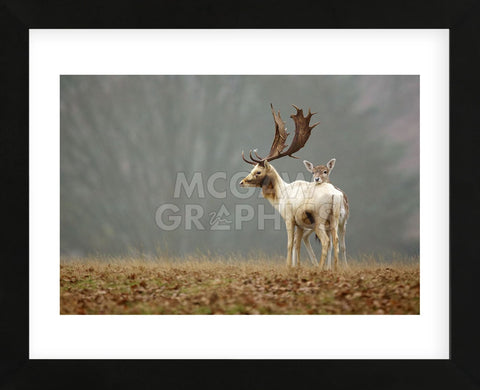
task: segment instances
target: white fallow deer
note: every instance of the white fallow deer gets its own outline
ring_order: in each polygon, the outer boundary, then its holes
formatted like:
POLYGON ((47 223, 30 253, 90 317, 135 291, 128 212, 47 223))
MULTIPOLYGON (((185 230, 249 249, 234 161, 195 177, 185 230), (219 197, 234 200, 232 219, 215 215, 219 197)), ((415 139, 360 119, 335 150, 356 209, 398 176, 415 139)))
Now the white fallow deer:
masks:
POLYGON ((305 230, 314 230, 322 245, 322 253, 319 266, 323 269, 331 234, 335 259, 337 265, 339 250, 337 228, 344 195, 328 182, 320 186, 314 183, 300 180, 290 183, 286 183, 269 162, 285 156, 296 158, 293 154, 302 148, 308 139, 312 130, 318 123, 310 126, 310 119, 315 114, 309 111, 306 117, 303 116, 303 110, 295 106, 296 114, 291 116, 295 124, 295 133, 291 144, 287 150, 285 144, 288 134, 283 121, 280 116, 280 111, 277 115, 271 105, 275 126, 275 136, 268 157, 262 158, 254 151, 255 157, 250 153, 250 161, 246 159, 242 150, 242 157, 244 161, 255 166, 251 172, 240 182, 240 186, 249 187, 260 187, 265 198, 279 211, 285 222, 288 236, 287 253, 287 266, 296 266, 296 259, 299 259, 301 241, 305 230), (295 252, 293 246, 295 240, 295 252))
MULTIPOLYGON (((347 195, 342 190, 335 186, 335 188, 343 193, 343 202, 340 213, 338 229, 339 242, 341 255, 345 266, 347 266, 345 238, 346 230, 346 226, 349 215, 349 204, 347 195)), ((326 165, 320 165, 314 166, 311 162, 304 160, 303 162, 307 170, 313 174, 312 181, 319 185, 323 183, 330 183, 330 175, 335 165, 336 159, 332 158, 326 165)), ((328 250, 327 264, 327 268, 331 268, 331 256, 332 246, 330 242, 330 246, 328 250)), ((308 239, 313 230, 305 231, 304 238, 305 245, 310 245, 308 239)), ((316 258, 313 259, 316 263, 316 258)))

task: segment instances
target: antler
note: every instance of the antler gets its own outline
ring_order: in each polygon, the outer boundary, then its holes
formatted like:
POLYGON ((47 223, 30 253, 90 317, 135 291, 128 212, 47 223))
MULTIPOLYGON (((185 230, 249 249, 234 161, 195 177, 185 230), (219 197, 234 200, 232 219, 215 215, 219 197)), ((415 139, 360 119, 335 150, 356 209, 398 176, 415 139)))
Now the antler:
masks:
POLYGON ((315 113, 311 113, 310 108, 306 117, 303 116, 303 110, 294 105, 293 106, 298 112, 294 115, 289 116, 293 119, 295 126, 295 133, 292 143, 288 149, 284 152, 282 151, 288 146, 285 143, 289 133, 286 132, 285 123, 281 118, 280 113, 276 114, 271 103, 271 108, 275 124, 275 136, 268 156, 264 158, 260 157, 255 150, 253 152, 258 159, 253 158, 251 149, 249 154, 251 161, 248 161, 244 156, 243 150, 242 152, 242 157, 245 162, 255 165, 259 162, 262 166, 265 161, 271 161, 283 157, 287 155, 293 158, 299 158, 292 155, 303 147, 309 138, 312 129, 320 123, 319 121, 311 126, 309 124, 311 118, 315 113))
POLYGON ((279 155, 283 151, 287 145, 285 143, 289 134, 286 132, 285 123, 282 119, 280 115, 280 110, 277 115, 273 109, 273 105, 271 103, 271 109, 275 124, 275 135, 269 154, 267 158, 279 155))
POLYGON ((283 157, 283 156, 287 155, 294 158, 298 158, 298 157, 291 155, 301 149, 305 144, 310 136, 312 129, 317 126, 321 122, 317 122, 310 126, 310 118, 317 113, 311 113, 310 107, 306 117, 303 116, 303 110, 294 105, 292 105, 297 111, 296 115, 292 115, 290 116, 293 120, 295 124, 295 134, 291 145, 288 150, 284 153, 275 158, 283 157))

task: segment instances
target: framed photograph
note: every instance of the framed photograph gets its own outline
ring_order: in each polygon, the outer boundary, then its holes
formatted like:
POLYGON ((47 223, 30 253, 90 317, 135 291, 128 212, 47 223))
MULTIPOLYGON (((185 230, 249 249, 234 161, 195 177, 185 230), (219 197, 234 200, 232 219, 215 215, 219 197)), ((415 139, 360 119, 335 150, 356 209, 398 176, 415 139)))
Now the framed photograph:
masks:
MULTIPOLYGON (((29 331, 21 356, 6 369, 15 373, 6 382, 22 381, 19 372, 31 372, 46 359, 60 360, 46 369, 60 368, 74 374, 71 359, 99 359, 106 372, 130 365, 146 372, 161 365, 168 371, 178 358, 199 370, 210 362, 229 372, 235 364, 284 367, 291 358, 298 373, 321 365, 320 373, 331 379, 345 368, 360 375, 356 382, 367 386, 369 374, 381 372, 374 386, 422 384, 421 371, 440 381, 475 388, 478 381, 461 335, 456 343, 452 327, 465 309, 454 304, 473 276, 464 269, 456 269, 452 263, 450 227, 458 216, 449 217, 451 201, 452 144, 450 100, 451 85, 450 54, 452 29, 230 29, 193 29, 113 30, 38 29, 29 25, 21 31, 28 32, 28 80, 29 122, 16 142, 28 142, 28 179, 29 211, 28 278, 21 285, 29 292, 19 301, 28 306, 28 322, 17 328, 29 331), (411 376, 395 372, 399 366, 410 370, 411 376), (294 207, 289 199, 292 186, 296 188, 294 207)), ((17 75, 25 77, 25 62, 17 75)), ((336 379, 341 386, 349 379, 336 379)), ((315 382, 310 373, 304 380, 315 382)))
POLYGON ((346 32, 313 30, 217 31, 63 31, 59 43, 56 30, 30 31, 31 160, 31 353, 38 358, 209 358, 345 358, 362 356, 372 358, 448 358, 448 291, 440 281, 448 282, 448 224, 442 219, 433 224, 418 223, 436 219, 447 204, 447 183, 440 178, 448 167, 448 61, 448 31, 384 31, 378 43, 376 30, 346 32), (309 61, 278 61, 278 69, 270 60, 269 48, 277 53, 294 45, 309 61), (326 259, 334 218, 338 226, 338 241, 349 243, 349 261, 342 244, 332 259, 326 259), (299 235, 294 253, 285 255, 288 241, 300 232, 306 237, 313 232, 321 241, 321 253, 299 235), (135 321, 149 341, 115 342, 135 321), (77 337, 79 356, 73 343, 53 345, 63 330, 71 332, 77 325, 85 337, 77 337), (184 348, 176 341, 192 325, 207 337, 186 339, 184 348), (91 51, 97 52, 96 61, 104 70, 85 69, 82 60, 91 51), (305 332, 285 337, 283 328, 272 326, 279 319, 305 332), (248 160, 240 150, 258 142, 274 152, 248 152, 248 160), (348 337, 352 351, 339 353, 337 339, 348 337), (104 352, 101 356, 89 355, 86 348, 89 339, 104 352), (59 212, 60 227, 45 228, 45 220, 59 212), (343 162, 349 169, 335 182, 333 167, 343 162), (52 258, 60 246, 60 261, 48 266, 36 258, 52 258), (358 50, 369 51, 365 63, 350 61, 358 50), (227 54, 213 66, 209 59, 218 50, 227 54), (291 100, 290 118, 293 128, 283 120, 291 100), (393 329, 404 336, 386 342, 393 329), (161 314, 156 316, 114 316, 110 314, 161 314), (331 333, 332 337, 311 338, 315 332, 331 333), (177 314, 222 314, 226 316, 181 316, 177 314), (51 291, 43 286, 44 279, 51 277, 51 291), (57 272, 60 265, 60 286, 53 285, 57 272), (252 119, 264 104, 266 113, 252 119), (206 61, 187 62, 192 55, 206 61), (289 128, 295 135, 282 141, 289 128), (291 154, 301 156, 305 163, 290 158, 291 154), (288 230, 289 220, 296 225, 293 233, 288 230), (433 238, 443 235, 443 247, 433 238), (301 172, 304 180, 290 180, 301 172), (202 340, 209 340, 210 356, 202 340), (431 70, 430 63, 445 64, 431 70), (321 160, 308 165, 306 158, 321 160), (255 314, 251 316, 231 316, 227 314, 255 314), (231 331, 240 335, 230 341, 231 331), (58 132, 45 130, 58 125, 58 132), (302 260, 301 244, 307 249, 302 260), (275 108, 268 99, 276 97, 275 108), (83 319, 74 314, 90 314, 83 319))

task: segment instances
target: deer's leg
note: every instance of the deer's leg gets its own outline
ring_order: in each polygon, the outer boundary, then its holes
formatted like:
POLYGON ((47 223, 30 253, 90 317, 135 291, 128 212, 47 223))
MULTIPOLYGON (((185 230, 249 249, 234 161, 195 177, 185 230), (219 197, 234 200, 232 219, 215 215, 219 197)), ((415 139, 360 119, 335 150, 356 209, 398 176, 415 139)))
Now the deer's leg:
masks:
POLYGON ((332 228, 334 229, 331 229, 331 241, 333 241, 334 259, 334 270, 337 271, 338 269, 339 246, 338 239, 338 232, 336 228, 332 228))
POLYGON ((294 267, 298 265, 299 267, 300 263, 300 248, 304 231, 301 227, 297 226, 295 231, 294 242, 293 261, 293 265, 294 267))
POLYGON ((332 246, 332 236, 330 232, 328 233, 329 237, 329 244, 327 254, 327 269, 330 270, 331 268, 331 264, 332 246))
POLYGON ((317 227, 315 232, 319 239, 320 239, 322 247, 322 252, 319 266, 322 270, 324 265, 326 256, 327 256, 327 252, 329 245, 329 237, 327 233, 323 228, 317 227))
POLYGON ((294 232, 295 224, 294 226, 294 221, 290 221, 286 222, 286 227, 288 239, 287 246, 287 265, 289 268, 292 264, 292 252, 293 248, 294 232))
POLYGON ((339 225, 339 234, 340 248, 343 261, 345 267, 348 267, 346 256, 345 233, 346 235, 346 223, 342 223, 340 224, 339 225))
POLYGON ((303 241, 307 250, 311 262, 314 266, 318 266, 318 262, 316 258, 315 254, 311 246, 309 239, 310 236, 313 231, 314 230, 310 230, 306 232, 305 232, 303 237, 303 241))
POLYGON ((295 226, 294 231, 293 245, 292 260, 292 266, 295 267, 297 263, 297 257, 295 249, 296 247, 297 238, 298 228, 296 227, 295 226))
POLYGON ((296 227, 295 226, 294 231, 293 245, 292 256, 292 267, 295 267, 297 262, 297 258, 295 249, 296 247, 297 238, 297 234, 298 228, 296 227))

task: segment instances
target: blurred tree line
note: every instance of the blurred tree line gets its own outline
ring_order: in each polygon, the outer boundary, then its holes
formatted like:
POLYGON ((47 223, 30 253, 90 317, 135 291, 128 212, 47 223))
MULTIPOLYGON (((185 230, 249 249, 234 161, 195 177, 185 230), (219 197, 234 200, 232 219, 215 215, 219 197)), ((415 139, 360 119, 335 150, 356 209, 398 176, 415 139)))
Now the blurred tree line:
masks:
MULTIPOLYGON (((266 155, 273 139, 274 127, 269 105, 280 111, 293 138, 292 104, 317 113, 312 120, 322 122, 314 130, 305 147, 297 154, 301 159, 283 158, 272 163, 276 169, 292 181, 300 173, 309 181, 310 177, 301 160, 307 159, 316 164, 325 163, 333 156, 338 160, 331 176, 333 183, 345 191, 349 197, 351 212, 347 230, 347 253, 353 255, 364 253, 419 253, 419 76, 219 76, 61 76, 61 253, 67 255, 144 253, 151 254, 185 254, 195 252, 229 253, 262 251, 279 254, 286 254, 286 233, 282 220, 280 230, 274 230, 274 220, 267 220, 263 231, 258 230, 258 208, 261 204, 266 214, 274 214, 273 206, 259 196, 260 189, 247 199, 239 199, 230 188, 231 177, 240 172, 248 172, 252 167, 241 160, 241 151, 257 148, 260 155, 266 155), (182 189, 180 198, 173 197, 178 173, 183 173, 189 183, 196 171, 203 179, 204 198, 195 190, 189 200, 182 189), (157 225, 157 209, 166 202, 178 206, 179 211, 170 213, 184 218, 177 229, 166 231, 157 225), (185 207, 188 203, 197 205, 205 212, 200 221, 206 230, 185 228, 185 207), (235 229, 235 205, 250 205, 256 211, 253 220, 243 223, 240 230, 235 229), (211 231, 211 213, 224 210, 222 218, 230 221, 230 230, 211 231), (215 192, 227 191, 224 198, 216 198, 207 190, 207 179, 217 172, 225 172, 226 180, 220 178, 215 181, 215 192)), ((235 180, 235 190, 243 193, 235 180)), ((162 216, 167 223, 169 213, 162 216)))

